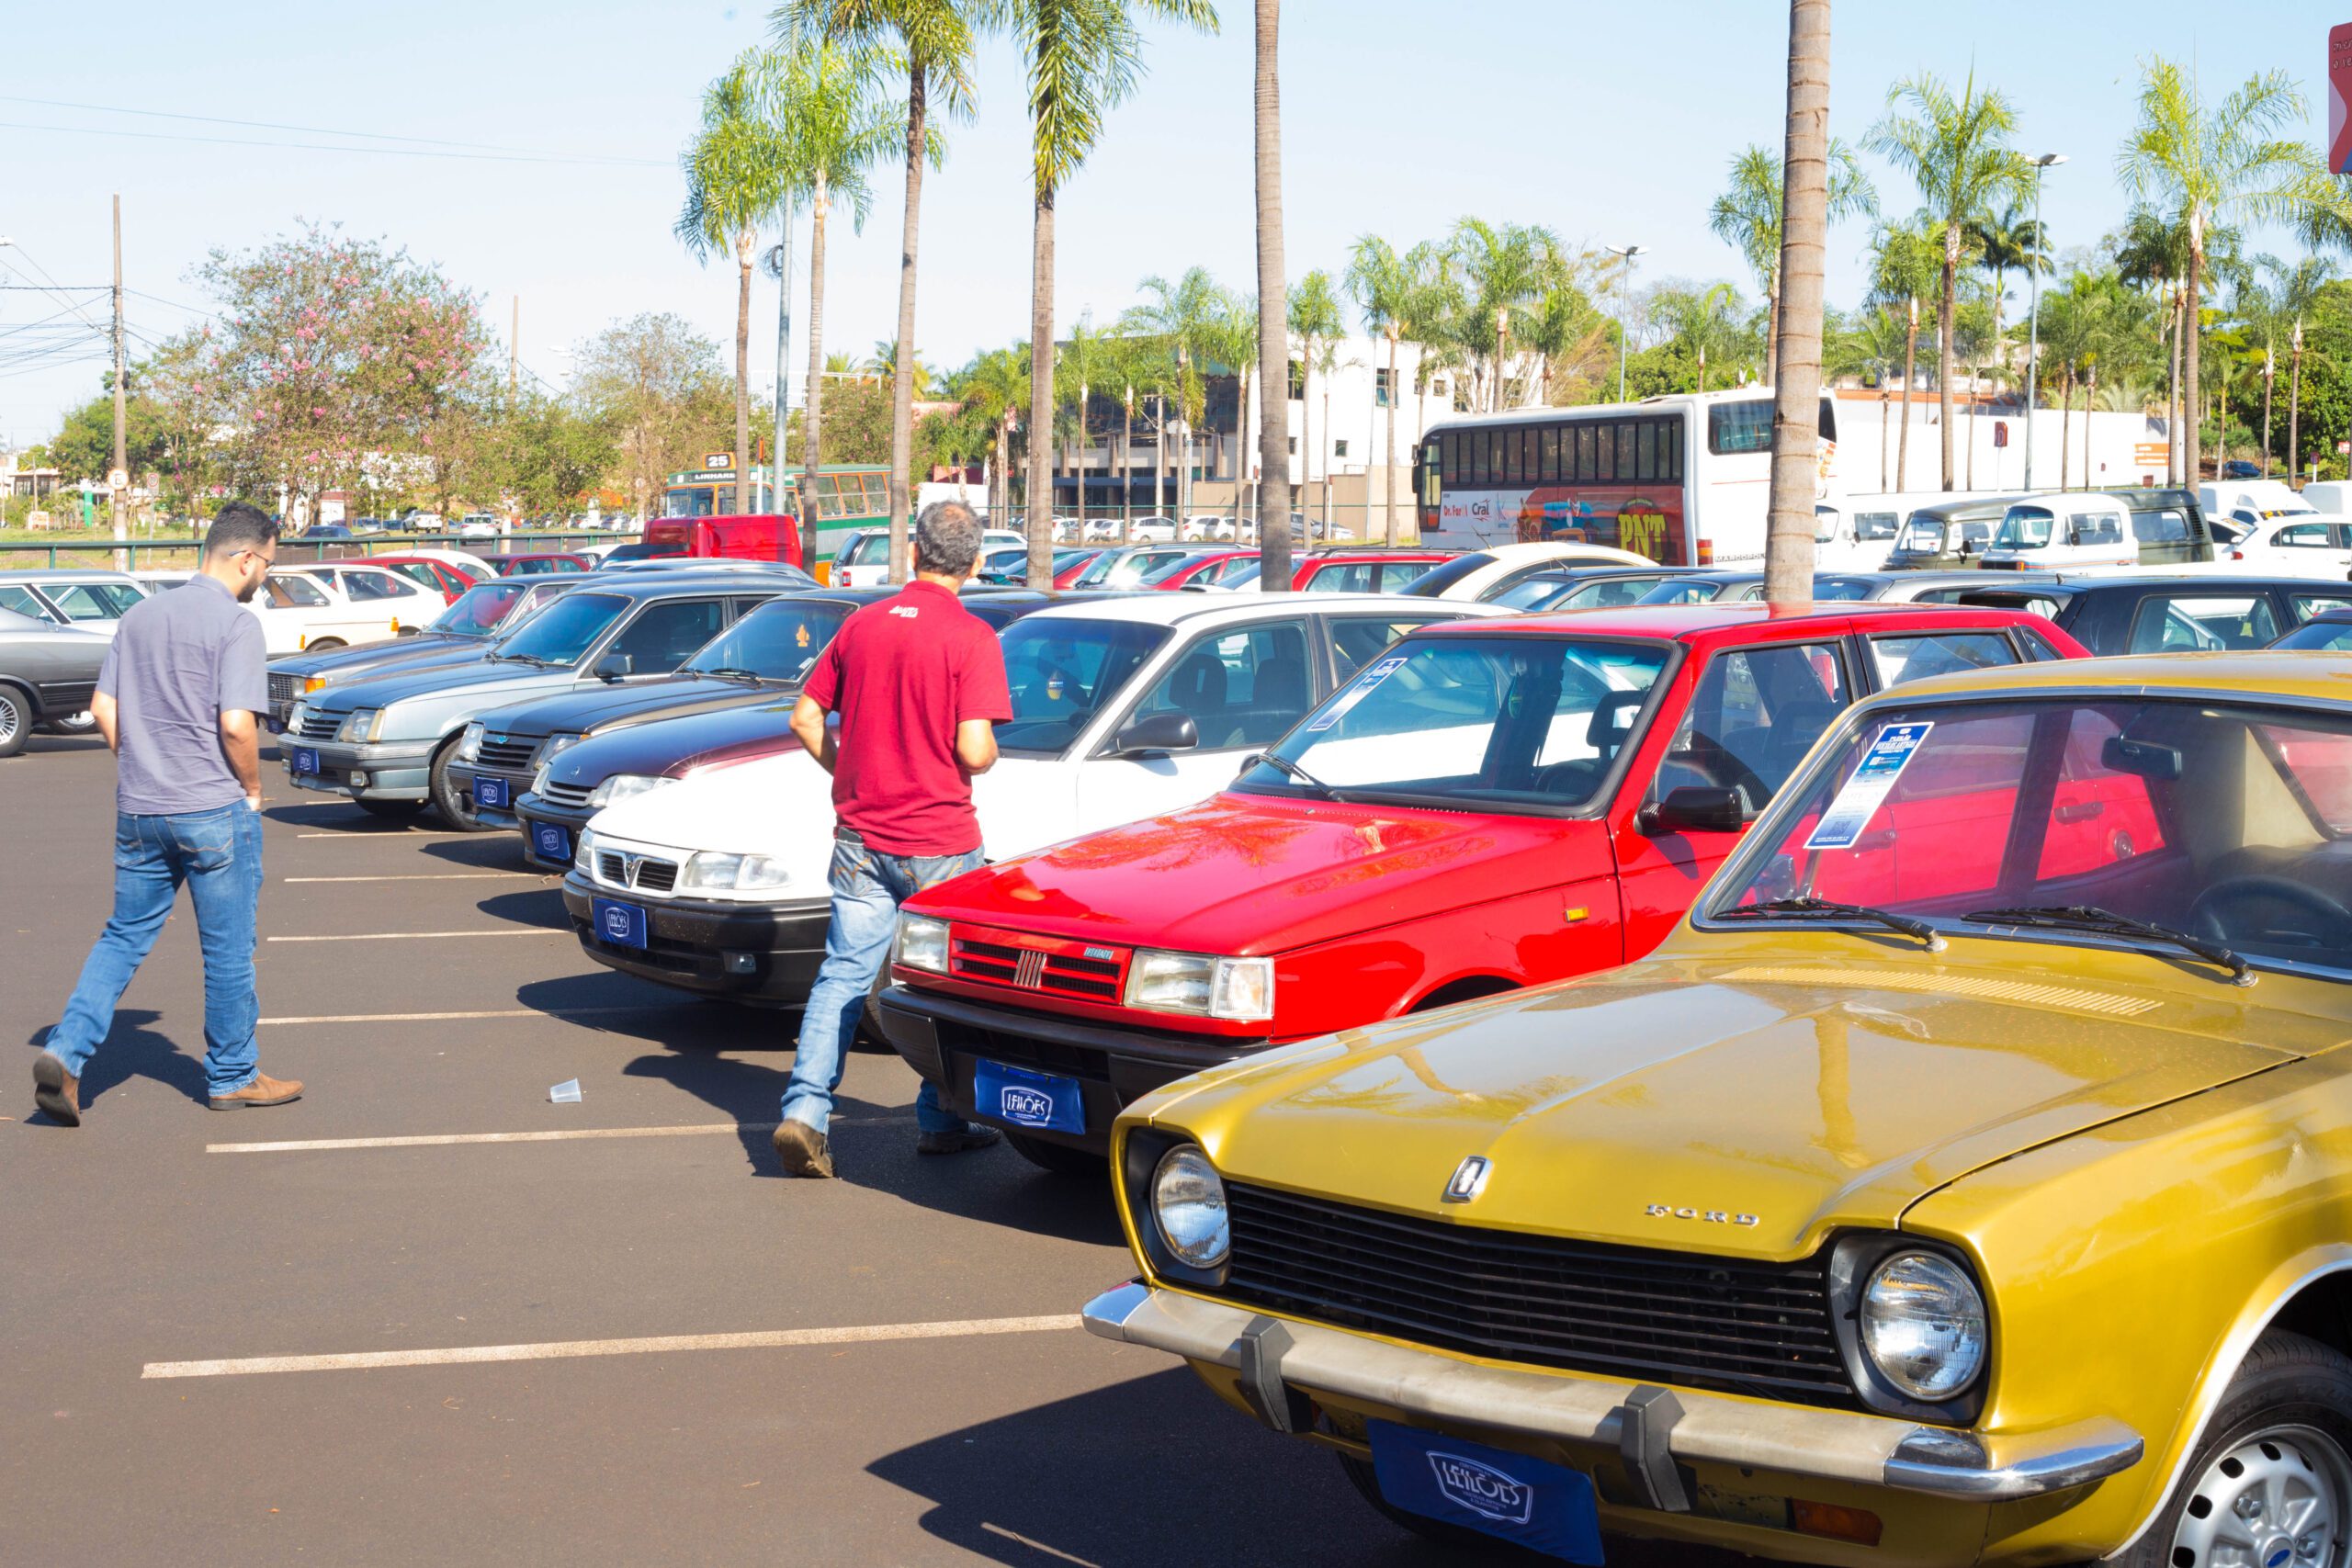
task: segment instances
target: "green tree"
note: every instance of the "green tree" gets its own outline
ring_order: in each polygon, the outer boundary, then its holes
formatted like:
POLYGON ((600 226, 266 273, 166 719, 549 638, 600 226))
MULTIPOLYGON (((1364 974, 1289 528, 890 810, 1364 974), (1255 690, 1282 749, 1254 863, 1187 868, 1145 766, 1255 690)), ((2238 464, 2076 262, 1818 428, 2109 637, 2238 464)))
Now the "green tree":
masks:
POLYGON ((2023 203, 2014 200, 1996 213, 1980 218, 1973 226, 1972 244, 1980 266, 1992 275, 1992 337, 1995 355, 2006 363, 2001 319, 2007 274, 2018 271, 2037 272, 2046 276, 2052 270, 2043 227, 2028 215, 2023 203))
POLYGON ((721 366, 718 347, 677 315, 647 313, 612 323, 575 349, 572 392, 587 414, 612 434, 614 457, 607 473, 628 497, 635 515, 641 520, 651 514, 668 473, 697 466, 699 457, 725 439, 735 393, 721 366))
POLYGON ((925 391, 912 353, 899 360, 896 348, 912 344, 915 331, 919 215, 925 163, 938 155, 930 121, 934 93, 951 118, 969 118, 976 94, 972 75, 975 41, 969 6, 957 0, 790 0, 775 14, 780 32, 801 28, 868 49, 892 43, 907 65, 903 151, 904 188, 899 290, 892 369, 890 561, 897 575, 908 563, 909 479, 912 466, 913 434, 912 402, 925 391))
POLYGON ((978 0, 982 18, 1010 33, 1025 58, 1032 130, 1033 266, 1027 511, 1030 547, 1028 581, 1047 581, 1052 552, 1050 434, 1054 418, 1054 324, 1055 223, 1059 190, 1079 169, 1102 137, 1105 115, 1131 92, 1143 66, 1139 17, 1166 19, 1214 33, 1218 18, 1207 0, 978 0))
MULTIPOLYGON (((2208 104, 2191 73, 2158 56, 2143 63, 2138 121, 2117 155, 2117 173, 2128 192, 2186 228, 2188 242, 2186 297, 2199 301, 2211 228, 2234 220, 2297 223, 2314 228, 2352 207, 2314 151, 2293 137, 2305 113, 2302 96, 2284 72, 2256 74, 2217 104, 2208 104)), ((2200 309, 2189 308, 2184 316, 2184 384, 2201 388, 2200 309)), ((2199 422, 2191 421, 2187 431, 2187 468, 2193 483, 2202 470, 2199 422)))
MULTIPOLYGON (((1725 190, 1715 197, 1709 215, 1710 231, 1738 252, 1763 292, 1766 303, 1764 381, 1774 380, 1773 347, 1780 304, 1779 268, 1782 240, 1784 197, 1781 157, 1763 146, 1751 144, 1732 159, 1725 190)), ((1875 189, 1843 141, 1833 140, 1828 146, 1827 220, 1874 216, 1877 205, 1875 189)))
POLYGON ((1928 72, 1895 85, 1888 96, 1890 113, 1871 132, 1869 144, 1909 175, 1940 229, 1942 253, 1938 299, 1940 485, 1945 491, 1954 488, 1954 434, 1951 387, 1954 366, 1953 334, 1959 270, 1972 230, 1997 204, 2027 189, 2027 164, 2008 143, 2017 125, 2014 107, 2004 94, 1976 88, 1972 72, 1956 97, 1946 84, 1928 72))
POLYGON ((1464 218, 1457 222, 1450 246, 1467 289, 1454 319, 1453 334, 1474 360, 1487 368, 1483 402, 1490 410, 1507 407, 1507 366, 1512 317, 1536 304, 1562 276, 1563 260, 1558 238, 1550 229, 1464 218))
POLYGON ((1159 276, 1148 276, 1139 286, 1146 299, 1121 316, 1121 331, 1155 339, 1173 363, 1173 392, 1178 409, 1180 446, 1177 463, 1178 513, 1191 515, 1192 431, 1205 416, 1206 378, 1228 303, 1227 296, 1204 267, 1188 268, 1173 284, 1159 276))
POLYGON ((1918 302, 1938 288, 1942 244, 1932 220, 1923 211, 1906 223, 1882 224, 1873 238, 1871 296, 1874 302, 1899 309, 1905 323, 1902 377, 1903 407, 1896 468, 1895 490, 1907 490, 1907 445, 1916 378, 1918 302))
MULTIPOLYGON (((1329 459, 1316 445, 1312 422, 1314 378, 1318 369, 1326 369, 1334 344, 1344 331, 1344 322, 1331 277, 1326 270, 1312 270, 1287 294, 1288 333, 1298 341, 1300 355, 1300 482, 1313 488, 1319 458, 1328 492, 1329 459)), ((1321 439, 1327 447, 1331 437, 1327 428, 1321 439)))
POLYGON ((1385 240, 1367 233, 1355 241, 1344 279, 1346 290, 1358 308, 1366 331, 1385 343, 1386 348, 1383 499, 1383 536, 1387 546, 1396 547, 1401 535, 1394 492, 1396 465, 1396 416, 1401 395, 1397 365, 1398 344, 1411 310, 1415 278, 1404 257, 1385 240))

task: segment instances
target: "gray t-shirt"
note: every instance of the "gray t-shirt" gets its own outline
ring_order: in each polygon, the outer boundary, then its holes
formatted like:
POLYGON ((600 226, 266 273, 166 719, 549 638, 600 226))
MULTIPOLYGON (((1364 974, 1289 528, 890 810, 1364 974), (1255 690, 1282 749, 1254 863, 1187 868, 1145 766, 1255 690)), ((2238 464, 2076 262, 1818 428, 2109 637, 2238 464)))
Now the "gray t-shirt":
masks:
POLYGON ((238 708, 259 715, 268 708, 266 640, 259 622, 220 581, 200 574, 186 584, 141 601, 123 615, 99 676, 98 689, 119 704, 118 810, 131 815, 172 815, 210 810, 244 801, 245 792, 226 761, 220 715, 238 708))

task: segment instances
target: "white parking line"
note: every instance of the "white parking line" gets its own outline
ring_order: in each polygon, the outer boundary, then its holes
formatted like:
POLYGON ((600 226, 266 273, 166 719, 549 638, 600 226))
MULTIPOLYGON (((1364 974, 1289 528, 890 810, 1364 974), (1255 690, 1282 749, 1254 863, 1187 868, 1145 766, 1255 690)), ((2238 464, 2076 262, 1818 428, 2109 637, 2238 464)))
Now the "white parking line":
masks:
POLYGON ((485 879, 535 876, 542 874, 508 871, 483 871, 448 874, 403 874, 375 875, 288 877, 280 879, 288 885, 309 884, 337 884, 485 879))
MULTIPOLYGON (((471 1145, 490 1145, 573 1140, 716 1135, 774 1131, 777 1122, 726 1122, 638 1127, 559 1129, 464 1134, 431 1134, 334 1139, 295 1140, 207 1144, 207 1154, 245 1154, 334 1151, 471 1145)), ((832 1125, 872 1125, 912 1122, 911 1112, 873 1116, 831 1118, 832 1125)))
POLYGON ((148 1380, 582 1358, 697 1350, 790 1348, 1072 1330, 1082 1326, 1077 1314, 938 1322, 433 1348, 145 1363, 140 1376, 148 1380))
POLYGON ((348 942, 378 940, 412 940, 537 936, 561 936, 569 938, 574 934, 570 929, 526 928, 520 929, 430 931, 291 935, 267 937, 266 942, 284 943, 348 942))
POLYGON ((394 841, 426 837, 469 837, 472 835, 453 830, 405 829, 395 832, 381 831, 355 831, 346 829, 338 831, 311 831, 296 833, 296 838, 310 840, 334 840, 348 841, 394 841))
POLYGON ((306 1025, 465 1021, 535 1017, 559 1020, 651 1011, 667 1011, 683 1004, 674 1001, 630 1005, 561 1009, 518 1009, 341 1015, 294 1015, 259 1018, 258 1025, 306 1025))

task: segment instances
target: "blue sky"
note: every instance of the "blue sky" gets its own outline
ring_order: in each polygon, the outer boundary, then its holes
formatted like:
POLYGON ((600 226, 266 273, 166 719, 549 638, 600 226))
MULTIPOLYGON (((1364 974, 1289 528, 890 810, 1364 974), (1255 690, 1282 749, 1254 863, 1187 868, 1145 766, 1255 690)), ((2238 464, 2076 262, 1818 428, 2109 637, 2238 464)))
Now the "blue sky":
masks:
MULTIPOLYGON (((0 282, 105 283, 108 194, 122 199, 132 327, 159 338, 206 303, 187 276, 210 247, 242 248, 311 217, 400 242, 481 293, 502 334, 519 294, 523 362, 549 382, 564 374, 557 348, 638 310, 676 310, 724 344, 734 330, 731 268, 696 266, 669 233, 681 194, 674 164, 705 83, 765 28, 760 4, 413 0, 401 7, 115 0, 96 35, 91 12, 30 7, 11 20, 7 56, 50 66, 7 73, 0 93, 0 230, 21 248, 0 251, 0 282), (220 144, 175 138, 322 141, 330 138, 52 107, 24 97, 451 141, 639 164, 526 163, 220 144), (110 68, 66 69, 103 41, 110 68)), ((1705 231, 1705 209, 1739 147, 1780 137, 1787 11, 1764 0, 1649 0, 1636 6, 1571 0, 1290 0, 1284 6, 1285 195, 1292 273, 1340 265, 1354 236, 1374 231, 1402 243, 1442 233, 1462 214, 1551 225, 1569 243, 1645 244, 1643 276, 1741 277, 1736 257, 1705 231)), ((2093 241, 2126 207, 2111 173, 2145 53, 2191 58, 2215 95, 2257 70, 2286 69, 2303 85, 2314 145, 2324 129, 2324 12, 2282 0, 1949 6, 1846 0, 1834 17, 1833 132, 1859 141, 1894 80, 1925 68, 1957 80, 1972 68, 2019 105, 2023 144, 2072 155, 2047 183, 2044 213, 2061 247, 2093 241)), ((1058 319, 1115 316, 1144 276, 1201 265, 1235 286, 1253 282, 1249 6, 1228 0, 1222 38, 1153 33, 1147 77, 1060 202, 1058 319)), ((1025 135, 1019 60, 999 45, 982 57, 980 118, 954 131, 948 165, 927 182, 918 344, 935 366, 1026 334, 1029 284, 1025 135)), ((865 235, 836 224, 827 308, 827 346, 864 354, 895 320, 898 172, 884 169, 865 235)), ((31 443, 98 387, 100 363, 27 363, 5 333, 62 308, 55 298, 0 291, 0 442, 31 443)), ((1830 299, 1849 304, 1860 289, 1860 225, 1832 236, 1830 299)), ((775 290, 755 288, 754 375, 772 377, 775 290)), ((1891 209, 1917 204, 1905 182, 1870 158, 1891 209)))

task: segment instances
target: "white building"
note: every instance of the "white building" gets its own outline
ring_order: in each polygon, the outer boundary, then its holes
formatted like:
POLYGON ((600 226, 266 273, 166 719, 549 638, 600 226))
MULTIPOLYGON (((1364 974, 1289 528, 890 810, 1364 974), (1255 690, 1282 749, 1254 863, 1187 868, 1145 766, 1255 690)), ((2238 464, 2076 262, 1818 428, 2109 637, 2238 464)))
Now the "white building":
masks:
MULTIPOLYGON (((2171 473, 2181 475, 2184 459, 2179 435, 2160 414, 2038 408, 2033 416, 2032 470, 2026 471, 2026 421, 2020 404, 2002 401, 1973 408, 1955 396, 1953 486, 1962 489, 2001 491, 2154 486, 2166 484, 2168 444, 2171 473)), ((1941 422, 1934 392, 1915 391, 1911 404, 1907 465, 1901 459, 1903 405, 1901 391, 1841 387, 1835 390, 1838 481, 1845 491, 1855 494, 1937 489, 1940 484, 1941 422)), ((2174 481, 2192 487, 2199 481, 2181 477, 2174 481)))

